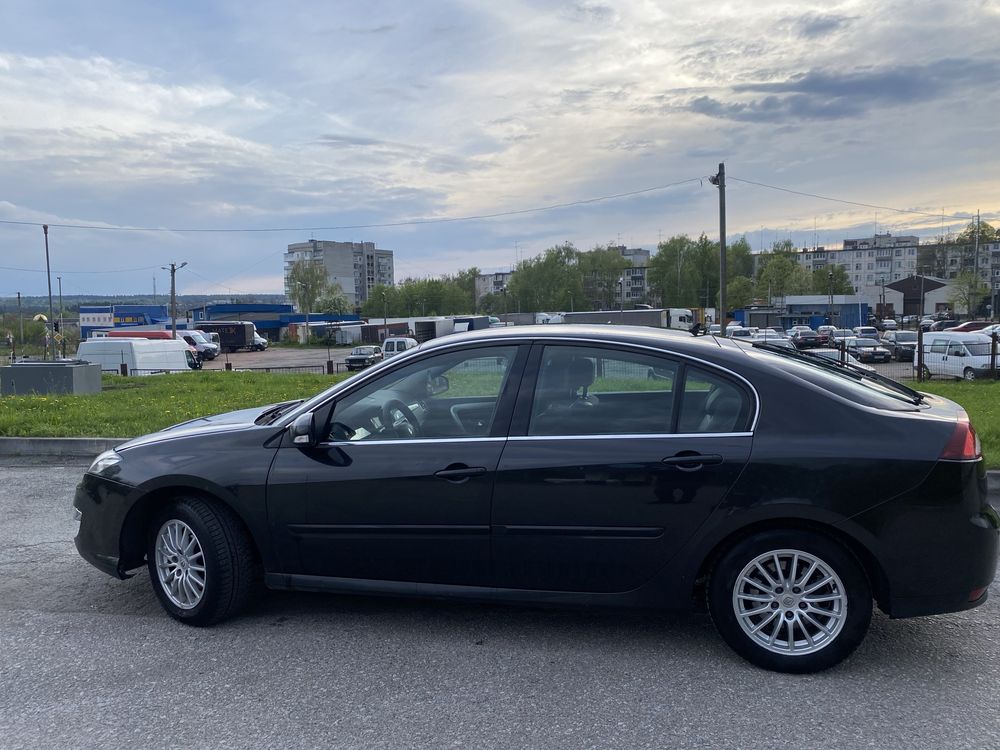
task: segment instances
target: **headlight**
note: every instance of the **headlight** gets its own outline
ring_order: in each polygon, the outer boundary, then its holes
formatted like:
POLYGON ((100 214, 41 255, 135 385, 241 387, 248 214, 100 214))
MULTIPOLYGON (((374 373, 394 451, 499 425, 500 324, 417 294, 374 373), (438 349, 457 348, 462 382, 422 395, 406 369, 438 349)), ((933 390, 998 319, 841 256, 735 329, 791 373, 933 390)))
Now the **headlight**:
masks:
POLYGON ((113 450, 109 450, 99 455, 93 462, 86 472, 97 475, 105 475, 111 473, 111 470, 121 462, 121 456, 113 450))

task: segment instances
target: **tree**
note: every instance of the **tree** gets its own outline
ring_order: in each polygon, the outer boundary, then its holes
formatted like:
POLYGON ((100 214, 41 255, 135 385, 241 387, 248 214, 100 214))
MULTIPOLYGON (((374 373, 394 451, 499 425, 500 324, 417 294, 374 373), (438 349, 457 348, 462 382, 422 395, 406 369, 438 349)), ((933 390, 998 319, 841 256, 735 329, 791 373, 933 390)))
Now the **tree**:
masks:
POLYGON ((351 305, 338 281, 328 285, 321 296, 317 300, 314 307, 315 311, 324 314, 345 314, 351 311, 351 305))
POLYGON ((627 268, 631 267, 631 262, 623 257, 613 245, 606 247, 596 247, 591 251, 577 254, 576 259, 582 285, 582 298, 580 302, 580 309, 586 309, 584 301, 593 307, 609 309, 615 307, 615 299, 618 292, 618 283, 627 268))
POLYGON ((823 268, 817 268, 812 272, 811 287, 811 293, 826 295, 830 294, 841 295, 853 294, 855 290, 844 267, 839 265, 833 265, 823 268))
MULTIPOLYGON (((1000 241, 1000 232, 991 225, 985 222, 980 222, 979 227, 979 240, 980 246, 984 243, 990 243, 1000 241)), ((976 240, 976 221, 971 221, 958 236, 955 243, 961 245, 968 244, 974 245, 976 240)))
POLYGON ((727 303, 730 308, 742 308, 752 304, 754 297, 754 283, 752 279, 746 276, 738 276, 730 281, 727 286, 727 303))
POLYGON ((326 271, 322 264, 311 261, 300 259, 294 263, 288 274, 289 297, 301 312, 309 312, 314 309, 317 301, 327 290, 329 283, 326 271))
POLYGON ((949 299, 956 313, 963 307, 970 317, 979 309, 989 291, 988 287, 974 271, 963 271, 954 279, 949 299))
POLYGON ((693 297, 688 297, 690 270, 685 264, 686 260, 689 264, 695 247, 694 241, 686 235, 676 235, 659 243, 656 253, 651 257, 646 279, 663 306, 676 307, 696 307, 693 297))
POLYGON ((508 283, 509 308, 529 311, 552 310, 569 310, 571 297, 577 310, 584 306, 575 303, 584 299, 582 278, 577 261, 580 253, 570 242, 547 249, 541 256, 524 260, 517 266, 508 283))

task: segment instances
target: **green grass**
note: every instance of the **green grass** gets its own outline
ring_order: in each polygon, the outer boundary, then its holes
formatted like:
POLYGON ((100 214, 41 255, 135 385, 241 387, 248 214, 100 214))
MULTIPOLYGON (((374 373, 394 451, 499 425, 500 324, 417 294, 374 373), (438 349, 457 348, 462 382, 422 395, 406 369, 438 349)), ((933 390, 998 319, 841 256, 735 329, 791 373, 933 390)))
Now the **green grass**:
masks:
MULTIPOLYGON (((204 371, 193 373, 127 378, 105 375, 103 393, 87 396, 0 396, 0 437, 131 437, 154 431, 192 418, 298 398, 308 398, 347 376, 204 371)), ((934 380, 913 386, 958 402, 967 411, 981 439, 988 468, 1000 468, 1000 382, 956 382, 934 380)), ((494 394, 499 388, 500 374, 468 373, 453 378, 449 395, 494 394)), ((667 390, 671 384, 656 380, 619 382, 616 378, 606 378, 595 384, 599 390, 636 390, 643 386, 657 390, 667 390)))
POLYGON ((347 376, 203 371, 189 373, 136 377, 103 376, 103 393, 85 396, 9 396, 0 398, 0 436, 43 437, 132 437, 154 431, 192 418, 298 398, 310 397, 347 376))
POLYGON ((979 436, 988 468, 993 469, 1000 468, 1000 381, 988 381, 980 380, 975 382, 931 380, 920 383, 912 382, 907 384, 919 390, 938 395, 956 402, 966 410, 979 436))

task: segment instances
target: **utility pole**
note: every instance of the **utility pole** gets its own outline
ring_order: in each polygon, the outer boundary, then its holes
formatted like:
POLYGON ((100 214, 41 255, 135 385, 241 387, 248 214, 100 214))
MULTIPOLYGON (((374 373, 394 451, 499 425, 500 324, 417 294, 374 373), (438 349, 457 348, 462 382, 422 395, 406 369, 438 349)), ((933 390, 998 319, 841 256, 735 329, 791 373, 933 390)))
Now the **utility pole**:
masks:
POLYGON ((726 259, 726 215, 725 192, 725 167, 724 162, 719 164, 719 170, 717 174, 709 178, 710 182, 718 187, 719 193, 720 233, 720 279, 719 302, 720 309, 717 317, 721 317, 721 335, 726 336, 727 311, 726 302, 726 280, 727 276, 726 259))
POLYGON ((65 332, 63 320, 64 313, 62 297, 61 282, 61 276, 57 276, 58 284, 59 308, 60 312, 59 317, 59 332, 62 339, 61 345, 62 357, 65 358, 65 332))
POLYGON ((48 285, 49 311, 49 318, 46 324, 46 358, 48 358, 49 348, 51 345, 51 359, 55 361, 55 347, 52 338, 52 328, 54 315, 53 308, 53 302, 49 256, 48 235, 48 226, 43 224, 43 230, 45 247, 47 279, 48 285))
POLYGON ((624 276, 621 276, 618 280, 619 289, 620 305, 620 320, 623 325, 624 323, 624 314, 623 310, 624 300, 624 276))
POLYGON ((176 340, 176 294, 175 279, 176 271, 186 266, 188 262, 183 262, 179 265, 173 262, 167 267, 160 267, 170 272, 170 299, 171 327, 172 335, 176 340))
POLYGON ((18 316, 19 320, 20 342, 21 351, 23 357, 24 341, 24 329, 21 305, 21 293, 17 291, 18 316))

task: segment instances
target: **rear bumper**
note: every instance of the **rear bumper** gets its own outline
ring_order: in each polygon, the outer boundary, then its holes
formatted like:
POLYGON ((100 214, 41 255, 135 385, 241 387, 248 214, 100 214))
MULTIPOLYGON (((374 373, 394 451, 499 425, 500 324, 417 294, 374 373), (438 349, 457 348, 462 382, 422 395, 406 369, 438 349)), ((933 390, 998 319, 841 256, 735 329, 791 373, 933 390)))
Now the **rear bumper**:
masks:
POLYGON ((987 501, 985 472, 982 460, 975 462, 939 462, 922 483, 907 493, 851 519, 850 524, 859 524, 873 538, 874 552, 885 579, 879 604, 893 619, 960 611, 975 607, 987 601, 989 587, 997 573, 1000 517, 987 501))

